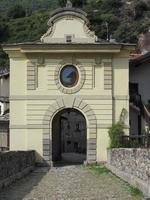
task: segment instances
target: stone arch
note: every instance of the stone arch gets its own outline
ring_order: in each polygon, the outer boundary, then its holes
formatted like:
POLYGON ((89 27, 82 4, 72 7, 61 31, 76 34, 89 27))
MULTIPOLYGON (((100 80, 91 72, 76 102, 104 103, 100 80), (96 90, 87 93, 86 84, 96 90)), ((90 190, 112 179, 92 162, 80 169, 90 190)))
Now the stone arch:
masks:
POLYGON ((50 164, 52 161, 52 121, 54 116, 60 111, 66 108, 73 108, 79 110, 85 117, 87 125, 87 163, 91 163, 96 162, 96 154, 97 146, 96 148, 97 138, 97 123, 96 116, 94 112, 87 103, 82 100, 81 98, 68 96, 66 97, 62 97, 58 98, 54 104, 50 105, 45 114, 43 120, 43 157, 46 163, 50 164))

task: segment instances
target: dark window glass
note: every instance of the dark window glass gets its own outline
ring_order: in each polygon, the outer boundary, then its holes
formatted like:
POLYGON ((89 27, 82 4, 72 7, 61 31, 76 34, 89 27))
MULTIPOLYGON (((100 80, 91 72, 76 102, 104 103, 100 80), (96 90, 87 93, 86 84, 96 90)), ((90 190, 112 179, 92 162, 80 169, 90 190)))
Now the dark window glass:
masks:
POLYGON ((72 87, 76 85, 78 81, 79 76, 78 71, 76 67, 72 65, 67 65, 63 67, 60 73, 60 80, 63 86, 64 85, 66 87, 72 87))
POLYGON ((72 36, 66 36, 66 42, 70 43, 71 41, 72 43, 72 36))

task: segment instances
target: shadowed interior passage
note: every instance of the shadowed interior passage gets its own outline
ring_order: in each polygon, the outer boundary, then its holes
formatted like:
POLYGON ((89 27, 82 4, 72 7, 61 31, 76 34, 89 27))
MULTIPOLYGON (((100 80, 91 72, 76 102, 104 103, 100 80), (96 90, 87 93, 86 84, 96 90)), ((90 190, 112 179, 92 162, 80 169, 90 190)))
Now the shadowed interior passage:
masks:
POLYGON ((67 163, 82 163, 86 160, 87 144, 87 135, 86 120, 82 113, 75 109, 71 108, 67 108, 57 113, 54 117, 52 123, 52 158, 53 162, 59 162, 59 161, 67 163))

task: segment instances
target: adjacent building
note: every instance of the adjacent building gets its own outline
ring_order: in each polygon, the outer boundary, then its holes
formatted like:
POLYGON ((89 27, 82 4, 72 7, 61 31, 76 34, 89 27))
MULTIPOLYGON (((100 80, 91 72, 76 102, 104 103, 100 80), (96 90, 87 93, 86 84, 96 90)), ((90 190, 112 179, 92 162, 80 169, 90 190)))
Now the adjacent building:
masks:
POLYGON ((145 54, 137 56, 133 59, 131 59, 130 64, 130 132, 132 135, 136 135, 143 134, 145 131, 146 127, 150 127, 150 52, 145 53, 145 54))
POLYGON ((6 70, 1 70, 0 73, 0 150, 8 150, 9 146, 9 72, 6 70))

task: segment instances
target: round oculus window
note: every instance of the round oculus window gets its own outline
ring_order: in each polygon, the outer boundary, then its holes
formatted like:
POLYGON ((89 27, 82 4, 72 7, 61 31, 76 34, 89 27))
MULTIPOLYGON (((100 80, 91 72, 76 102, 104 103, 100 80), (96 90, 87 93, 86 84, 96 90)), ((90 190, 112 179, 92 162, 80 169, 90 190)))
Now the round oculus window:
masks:
POLYGON ((79 77, 78 69, 73 65, 67 65, 63 67, 60 72, 60 80, 62 85, 66 87, 73 87, 78 83, 79 77))

